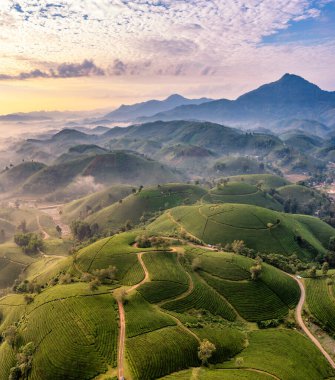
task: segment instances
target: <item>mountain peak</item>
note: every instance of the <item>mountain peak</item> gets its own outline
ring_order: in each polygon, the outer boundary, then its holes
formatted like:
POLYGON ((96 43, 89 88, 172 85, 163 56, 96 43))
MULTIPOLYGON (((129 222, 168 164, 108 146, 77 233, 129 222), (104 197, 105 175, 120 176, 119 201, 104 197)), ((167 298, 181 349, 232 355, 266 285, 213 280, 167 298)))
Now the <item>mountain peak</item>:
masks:
POLYGON ((170 95, 168 98, 167 97, 165 101, 173 101, 180 100, 184 100, 186 99, 182 96, 178 94, 174 94, 170 95))

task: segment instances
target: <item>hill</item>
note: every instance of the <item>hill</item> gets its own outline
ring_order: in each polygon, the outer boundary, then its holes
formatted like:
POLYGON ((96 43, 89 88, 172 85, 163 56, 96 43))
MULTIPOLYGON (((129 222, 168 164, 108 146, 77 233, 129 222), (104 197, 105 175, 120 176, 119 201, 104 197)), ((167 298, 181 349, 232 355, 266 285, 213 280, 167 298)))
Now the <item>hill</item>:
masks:
POLYGON ((128 222, 133 226, 150 219, 156 216, 164 210, 181 205, 188 204, 193 204, 206 194, 205 190, 198 186, 183 184, 167 184, 154 187, 145 188, 141 191, 131 195, 123 199, 122 203, 118 202, 95 213, 87 217, 87 221, 91 223, 98 223, 102 228, 106 229, 110 228, 114 229, 123 226, 128 222))
POLYGON ((85 156, 91 156, 104 154, 108 153, 108 150, 93 144, 83 145, 77 145, 70 148, 67 153, 62 154, 61 156, 57 158, 54 164, 58 164, 74 160, 78 158, 82 158, 85 156))
POLYGON ((70 222, 74 220, 82 219, 107 207, 111 205, 128 196, 132 191, 132 187, 128 185, 116 185, 99 192, 94 193, 74 201, 65 205, 62 209, 62 217, 66 222, 70 222))
POLYGON ((261 186, 264 190, 276 189, 276 188, 284 186, 289 184, 291 183, 282 177, 277 176, 269 174, 250 174, 252 175, 234 176, 229 177, 230 182, 244 182, 248 184, 256 186, 257 185, 261 186))
POLYGON ((260 162, 255 159, 247 157, 229 157, 218 161, 215 163, 212 169, 215 173, 220 175, 231 176, 245 174, 263 174, 267 171, 264 163, 260 162))
POLYGON ((310 152, 317 149, 323 146, 324 140, 318 136, 314 136, 304 132, 298 131, 291 131, 280 135, 280 137, 285 143, 289 147, 297 149, 302 152, 310 152))
POLYGON ((94 183, 106 185, 119 184, 146 184, 170 182, 180 178, 180 174, 176 172, 172 172, 169 168, 155 161, 143 157, 135 153, 122 151, 115 151, 107 154, 91 156, 78 159, 51 166, 45 168, 28 179, 22 186, 22 192, 30 194, 47 194, 55 191, 60 188, 64 188, 72 183, 80 177, 84 185, 87 178, 94 183))
POLYGON ((3 171, 0 175, 0 191, 4 191, 2 192, 13 190, 25 182, 28 178, 41 170, 47 166, 43 163, 35 162, 24 162, 17 165, 7 170, 3 171))
POLYGON ((325 137, 330 130, 330 128, 324 124, 314 120, 298 119, 290 119, 288 120, 280 120, 272 124, 271 129, 276 131, 279 133, 283 131, 299 130, 305 133, 315 135, 321 137, 325 137))
POLYGON ((43 286, 40 293, 31 294, 28 302, 27 294, 10 294, 0 299, 0 331, 6 338, 0 345, 1 360, 0 377, 4 379, 8 378, 10 369, 17 365, 15 350, 23 349, 29 342, 32 347, 32 365, 28 373, 29 378, 36 380, 109 378, 123 377, 135 380, 172 379, 190 379, 194 370, 203 379, 225 379, 230 380, 279 378, 285 380, 300 380, 295 373, 304 374, 304 379, 321 380, 331 377, 333 373, 329 365, 313 344, 296 331, 285 327, 290 313, 296 305, 300 296, 300 290, 295 280, 269 265, 262 263, 262 270, 258 280, 251 280, 249 268, 256 263, 252 259, 226 252, 215 252, 189 245, 174 247, 174 251, 155 251, 151 248, 143 249, 132 246, 136 235, 145 231, 134 231, 100 240, 80 250, 73 256, 49 265, 44 274, 41 265, 34 263, 27 272, 28 279, 34 279, 43 286), (202 339, 208 339, 215 344, 216 350, 210 359, 210 368, 201 367, 197 352, 202 339), (93 276, 112 265, 117 268, 116 277, 92 289, 87 282, 93 276), (267 322, 280 323, 278 328, 259 330, 256 324, 267 322), (8 340, 8 331, 13 331, 13 325, 21 340, 8 340), (118 300, 122 290, 127 292, 124 304, 118 300), (124 322, 125 336, 119 336, 124 322), (239 357, 244 357, 236 370, 236 364, 239 357), (200 262, 196 269, 192 264, 195 259, 200 262), (120 358, 126 362, 121 368, 120 358), (288 354, 294 364, 287 360, 288 354))
POLYGON ((216 204, 219 203, 232 203, 247 204, 259 206, 279 211, 282 211, 283 209, 282 205, 271 196, 257 187, 244 182, 230 182, 224 185, 219 185, 214 189, 210 190, 208 194, 201 199, 205 202, 216 204))
POLYGON ((317 191, 307 187, 299 185, 289 185, 277 188, 277 192, 282 199, 287 202, 294 203, 296 208, 295 213, 310 214, 314 214, 321 210, 323 206, 324 207, 329 207, 330 203, 329 199, 325 195, 317 191))
POLYGON ((139 139, 143 141, 148 140, 167 145, 187 144, 207 149, 219 154, 226 154, 236 152, 240 154, 257 154, 259 155, 268 153, 277 146, 283 146, 282 142, 279 138, 272 135, 257 133, 248 133, 222 125, 208 122, 186 121, 179 120, 175 121, 166 122, 158 121, 149 123, 131 126, 127 128, 115 128, 101 136, 106 140, 108 138, 114 141, 126 138, 129 139, 139 139))
POLYGON ((179 235, 183 233, 201 240, 208 244, 224 244, 231 243, 235 240, 243 240, 248 247, 260 252, 269 253, 279 253, 285 255, 297 254, 301 259, 312 260, 320 254, 325 255, 327 251, 330 237, 334 236, 335 230, 325 223, 316 218, 300 215, 286 214, 251 205, 231 204, 218 204, 216 205, 188 206, 178 207, 167 211, 148 227, 152 232, 179 235))
POLYGON ((224 123, 231 125, 257 123, 268 121, 276 121, 288 119, 309 119, 323 123, 327 117, 327 113, 335 107, 335 92, 323 91, 317 86, 298 76, 290 74, 286 74, 277 81, 262 86, 241 96, 233 101, 223 99, 205 103, 200 105, 180 106, 170 111, 158 113, 150 118, 142 118, 141 121, 168 120, 204 120, 213 122, 224 123))

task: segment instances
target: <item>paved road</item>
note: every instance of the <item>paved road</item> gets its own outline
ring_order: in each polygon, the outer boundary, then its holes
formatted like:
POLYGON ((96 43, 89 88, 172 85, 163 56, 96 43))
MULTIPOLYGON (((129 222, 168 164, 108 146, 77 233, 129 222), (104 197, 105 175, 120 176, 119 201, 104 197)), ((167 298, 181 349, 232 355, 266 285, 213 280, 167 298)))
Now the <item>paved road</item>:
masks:
POLYGON ((299 279, 292 275, 290 275, 298 284, 300 288, 301 292, 301 294, 300 299, 295 312, 296 320, 302 329, 308 337, 317 347, 327 360, 334 369, 335 369, 335 364, 333 360, 320 343, 315 337, 309 330, 305 324, 302 317, 303 306, 305 302, 306 293, 305 290, 302 280, 299 279))

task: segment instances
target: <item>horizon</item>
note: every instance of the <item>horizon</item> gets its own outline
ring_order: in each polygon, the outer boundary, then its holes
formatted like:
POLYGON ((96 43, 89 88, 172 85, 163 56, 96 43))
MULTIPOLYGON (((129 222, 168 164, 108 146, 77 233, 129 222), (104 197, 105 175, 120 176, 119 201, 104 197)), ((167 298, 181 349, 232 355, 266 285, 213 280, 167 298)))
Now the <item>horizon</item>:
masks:
POLYGON ((335 2, 331 0, 309 1, 295 0, 290 2, 280 1, 275 4, 268 0, 259 3, 237 0, 225 5, 209 1, 204 2, 200 0, 174 2, 169 0, 143 2, 135 0, 110 2, 106 0, 100 2, 65 0, 50 3, 45 0, 32 4, 25 0, 16 1, 6 0, 0 4, 1 35, 2 41, 0 49, 0 114, 4 115, 12 113, 63 110, 77 111, 115 108, 122 104, 132 104, 151 99, 162 99, 175 92, 189 98, 207 97, 217 99, 225 98, 232 99, 261 85, 272 81, 286 72, 296 73, 328 91, 335 88, 334 60, 335 54, 335 2))
MULTIPOLYGON (((180 96, 189 99, 194 99, 207 98, 209 97, 203 96, 199 96, 198 98, 178 93, 175 92, 155 98, 145 98, 141 101, 137 101, 134 98, 134 103, 126 103, 118 104, 112 107, 107 106, 102 108, 88 109, 38 109, 30 111, 20 111, 9 113, 0 113, 1 117, 8 116, 17 114, 50 113, 59 113, 63 114, 67 113, 71 114, 75 114, 84 112, 88 115, 94 113, 107 113, 115 110, 123 106, 130 106, 153 100, 160 101, 164 101, 173 96, 180 96)), ((325 89, 320 86, 316 83, 311 82, 307 79, 298 74, 294 73, 285 73, 275 80, 273 80, 268 83, 262 83, 258 85, 258 86, 247 91, 239 94, 233 98, 229 98, 224 96, 217 98, 209 98, 211 102, 212 101, 226 99, 234 101, 238 99, 241 96, 249 92, 256 90, 264 85, 277 82, 287 75, 294 76, 298 77, 305 80, 310 83, 317 85, 322 91, 334 92, 335 90, 329 89, 325 89)))

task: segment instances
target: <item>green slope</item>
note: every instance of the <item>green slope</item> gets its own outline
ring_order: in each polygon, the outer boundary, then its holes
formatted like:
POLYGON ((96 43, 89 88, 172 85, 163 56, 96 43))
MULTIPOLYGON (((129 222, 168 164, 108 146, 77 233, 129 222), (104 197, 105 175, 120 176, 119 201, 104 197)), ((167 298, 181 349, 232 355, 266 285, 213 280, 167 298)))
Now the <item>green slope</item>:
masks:
POLYGON ((120 203, 118 202, 88 217, 87 221, 91 223, 97 222, 102 228, 119 228, 129 221, 133 225, 137 225, 141 220, 142 215, 146 221, 166 209, 185 204, 193 204, 206 194, 205 190, 197 186, 184 184, 168 184, 157 187, 144 188, 140 193, 133 194, 126 198, 120 203))
POLYGON ((280 253, 286 255, 297 253, 301 258, 312 259, 319 253, 326 254, 329 238, 335 234, 335 230, 325 223, 316 218, 300 215, 286 214, 251 205, 229 204, 217 205, 187 206, 177 207, 166 212, 148 227, 152 232, 171 234, 185 232, 209 244, 224 244, 231 243, 235 240, 243 240, 247 246, 261 252, 270 253, 280 253))

